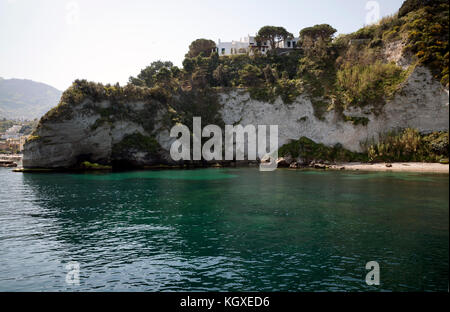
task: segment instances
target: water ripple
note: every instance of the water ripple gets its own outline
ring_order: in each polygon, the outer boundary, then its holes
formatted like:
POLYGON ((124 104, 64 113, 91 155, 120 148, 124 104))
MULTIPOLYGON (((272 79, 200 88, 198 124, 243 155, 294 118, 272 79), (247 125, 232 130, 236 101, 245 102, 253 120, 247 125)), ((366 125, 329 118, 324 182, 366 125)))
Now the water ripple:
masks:
POLYGON ((252 169, 168 171, 97 174, 45 174, 27 175, 0 168, 0 179, 3 183, 0 193, 0 290, 29 291, 51 290, 56 291, 348 291, 448 291, 448 176, 381 173, 301 172, 279 170, 268 176, 252 169), (365 285, 365 263, 373 260, 379 261, 382 271, 382 284, 378 289, 365 285), (70 260, 80 263, 80 285, 68 285, 65 281, 67 270, 65 266, 70 260))

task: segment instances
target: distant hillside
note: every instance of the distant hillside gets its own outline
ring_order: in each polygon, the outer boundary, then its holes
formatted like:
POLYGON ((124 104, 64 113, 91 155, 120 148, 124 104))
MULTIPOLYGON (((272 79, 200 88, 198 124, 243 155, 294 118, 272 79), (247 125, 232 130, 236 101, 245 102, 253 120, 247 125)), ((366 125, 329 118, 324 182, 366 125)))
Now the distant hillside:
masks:
POLYGON ((39 118, 43 115, 50 109, 58 104, 62 92, 46 84, 24 79, 4 79, 0 78, 0 117, 10 119, 23 118, 30 119, 39 118))

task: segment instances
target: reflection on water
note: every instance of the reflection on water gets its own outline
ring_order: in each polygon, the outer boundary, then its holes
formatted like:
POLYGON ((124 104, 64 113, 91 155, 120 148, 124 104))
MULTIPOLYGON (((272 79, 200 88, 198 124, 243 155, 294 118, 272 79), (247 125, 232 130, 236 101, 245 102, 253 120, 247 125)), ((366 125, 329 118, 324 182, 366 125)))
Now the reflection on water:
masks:
POLYGON ((448 245, 449 241, 448 200, 448 176, 415 174, 301 171, 279 170, 269 173, 251 169, 211 169, 176 171, 147 171, 120 173, 82 174, 22 174, 1 168, 0 213, 0 290, 81 290, 184 291, 197 290, 260 291, 337 291, 410 290, 448 291, 448 245), (365 264, 373 259, 381 265, 381 286, 365 285, 365 264), (78 261, 81 267, 80 286, 66 285, 64 263, 78 261))

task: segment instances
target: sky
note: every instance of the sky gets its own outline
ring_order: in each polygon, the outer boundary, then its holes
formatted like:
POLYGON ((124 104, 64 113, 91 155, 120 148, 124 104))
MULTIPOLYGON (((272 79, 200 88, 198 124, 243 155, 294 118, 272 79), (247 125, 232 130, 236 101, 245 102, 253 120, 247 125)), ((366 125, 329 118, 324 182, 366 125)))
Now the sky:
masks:
POLYGON ((169 60, 180 67, 190 43, 197 38, 226 41, 237 40, 248 35, 253 35, 264 25, 282 26, 296 36, 302 28, 324 23, 330 24, 341 33, 349 33, 357 30, 374 19, 395 13, 404 0, 380 0, 376 1, 358 0, 216 0, 12 0, 0 0, 0 77, 28 79, 46 83, 64 91, 76 79, 85 79, 96 82, 125 84, 131 75, 135 76, 154 60, 169 60))

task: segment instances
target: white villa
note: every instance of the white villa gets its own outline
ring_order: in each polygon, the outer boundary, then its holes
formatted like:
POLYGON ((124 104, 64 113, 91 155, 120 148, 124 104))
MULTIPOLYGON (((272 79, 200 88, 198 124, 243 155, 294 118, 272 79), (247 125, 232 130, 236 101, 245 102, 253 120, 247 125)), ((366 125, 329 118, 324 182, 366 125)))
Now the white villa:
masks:
MULTIPOLYGON (((222 42, 219 38, 217 45, 217 51, 220 56, 253 53, 255 49, 258 49, 262 54, 266 54, 271 48, 269 42, 262 42, 261 46, 258 47, 254 36, 249 35, 243 39, 243 41, 241 37, 240 41, 222 42)), ((292 49, 296 47, 296 44, 299 40, 299 38, 291 38, 293 39, 284 40, 277 43, 277 48, 286 49, 292 49)))

